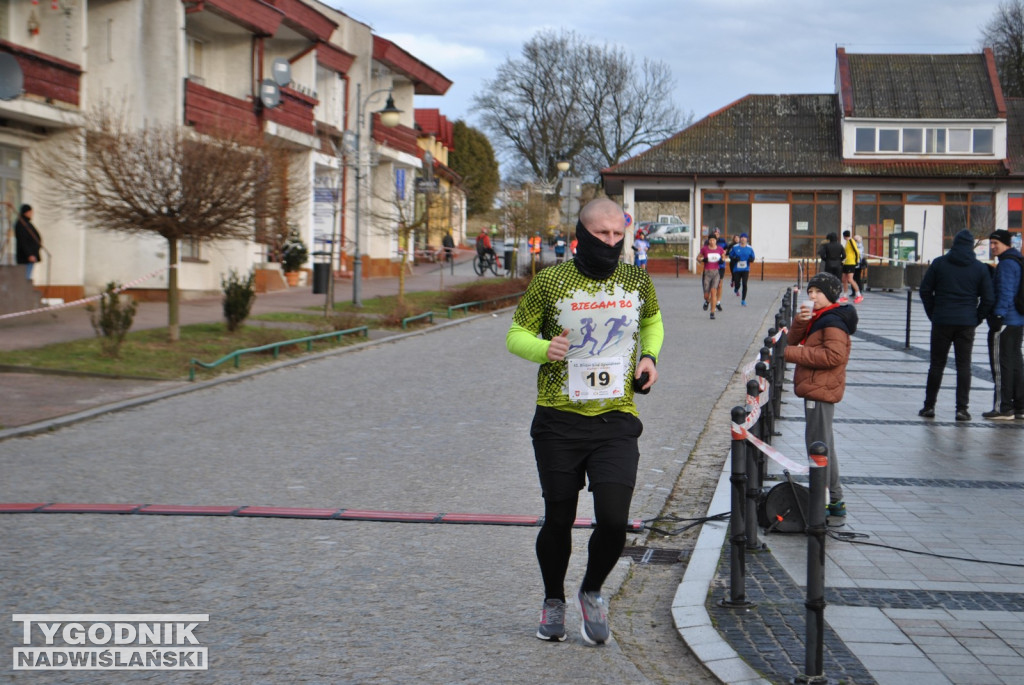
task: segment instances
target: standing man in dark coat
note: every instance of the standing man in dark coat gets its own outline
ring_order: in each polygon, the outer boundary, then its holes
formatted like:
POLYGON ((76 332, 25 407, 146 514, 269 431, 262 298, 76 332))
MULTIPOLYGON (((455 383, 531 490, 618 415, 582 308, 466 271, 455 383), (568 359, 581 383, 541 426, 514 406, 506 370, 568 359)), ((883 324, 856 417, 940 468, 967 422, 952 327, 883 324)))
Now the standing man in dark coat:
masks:
POLYGON ((832 232, 827 235, 827 241, 819 246, 818 255, 822 263, 822 270, 835 276, 841 280, 843 263, 846 255, 843 245, 839 243, 838 235, 832 232))
POLYGON ((33 211, 30 205, 24 204, 21 208, 14 227, 16 243, 16 263, 26 265, 26 279, 31 280, 34 267, 40 260, 40 252, 42 244, 41 236, 31 221, 33 211))
POLYGON ((969 231, 963 230, 956 234, 950 251, 934 260, 927 270, 920 284, 920 295, 926 314, 931 322, 930 363, 927 379, 924 406, 919 412, 920 417, 932 418, 950 348, 954 349, 956 369, 956 396, 955 417, 958 422, 972 420, 968 410, 971 381, 971 358, 976 328, 991 312, 995 301, 992 281, 987 267, 975 257, 974 238, 969 231))
POLYGON ((1006 230, 997 230, 990 234, 990 253, 998 259, 994 280, 995 304, 989 319, 989 350, 995 388, 993 409, 982 414, 985 419, 1002 420, 1024 419, 1024 361, 1021 348, 1024 329, 1024 315, 1016 310, 1015 299, 1024 271, 1021 252, 1013 246, 1012 234, 1006 230))

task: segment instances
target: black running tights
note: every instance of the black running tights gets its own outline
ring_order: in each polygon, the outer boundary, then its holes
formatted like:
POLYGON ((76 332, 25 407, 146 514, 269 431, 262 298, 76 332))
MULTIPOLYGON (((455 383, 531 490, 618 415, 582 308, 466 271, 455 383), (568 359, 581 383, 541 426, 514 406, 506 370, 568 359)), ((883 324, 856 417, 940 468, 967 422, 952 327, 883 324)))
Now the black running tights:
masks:
MULTIPOLYGON (((587 570, 581 585, 582 591, 597 592, 617 562, 624 548, 629 509, 633 490, 629 486, 611 483, 592 485, 596 522, 596 526, 589 540, 587 570)), ((564 583, 572 548, 572 530, 577 514, 578 495, 572 499, 555 502, 545 501, 545 519, 536 541, 536 551, 545 588, 545 598, 565 600, 564 583)))

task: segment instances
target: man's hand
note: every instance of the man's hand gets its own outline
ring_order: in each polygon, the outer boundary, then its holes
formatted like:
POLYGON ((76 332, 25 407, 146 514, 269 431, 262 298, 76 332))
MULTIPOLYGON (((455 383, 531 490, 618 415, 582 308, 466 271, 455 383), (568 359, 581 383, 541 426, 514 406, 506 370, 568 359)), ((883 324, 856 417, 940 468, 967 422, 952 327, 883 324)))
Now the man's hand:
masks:
POLYGON ((564 359, 569 349, 570 344, 568 339, 569 333, 569 329, 563 329, 561 334, 551 340, 547 352, 547 358, 551 361, 560 361, 564 359))
POLYGON ((648 382, 641 389, 648 390, 654 385, 658 378, 658 374, 655 363, 648 357, 642 357, 637 364, 634 376, 638 380, 645 371, 649 374, 648 382))
POLYGON ((995 315, 993 315, 988 318, 988 324, 990 329, 997 332, 1002 330, 1004 323, 1004 317, 995 315))

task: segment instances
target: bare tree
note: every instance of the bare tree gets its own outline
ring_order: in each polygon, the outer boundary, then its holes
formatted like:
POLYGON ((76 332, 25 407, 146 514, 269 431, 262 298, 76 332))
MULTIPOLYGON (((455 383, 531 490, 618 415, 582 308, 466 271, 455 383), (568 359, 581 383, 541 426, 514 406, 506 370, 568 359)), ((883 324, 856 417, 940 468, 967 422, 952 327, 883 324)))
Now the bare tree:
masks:
POLYGON ((642 147, 653 145, 676 133, 687 119, 672 102, 673 81, 667 65, 646 59, 640 67, 621 48, 594 45, 573 32, 540 31, 523 46, 521 59, 508 59, 499 67, 495 78, 486 82, 483 91, 474 96, 474 107, 496 146, 511 162, 513 173, 522 178, 553 182, 558 176, 556 164, 561 158, 571 160, 579 174, 595 178, 600 168, 619 162, 642 147))
POLYGON ((982 31, 982 47, 992 47, 997 69, 1004 95, 1014 97, 1024 97, 1024 0, 1004 0, 998 6, 993 16, 982 31))
POLYGON ((296 184, 283 181, 287 175, 273 164, 280 161, 261 140, 248 140, 236 134, 220 136, 199 136, 191 129, 179 126, 146 124, 141 127, 131 126, 126 115, 103 106, 87 116, 86 124, 74 134, 54 140, 33 156, 44 173, 54 180, 53 186, 61 191, 52 198, 55 203, 80 215, 89 224, 100 229, 132 234, 158 234, 168 243, 168 325, 170 342, 179 341, 178 242, 183 239, 253 239, 256 221, 280 220, 288 205, 286 198, 299 191, 296 184))
POLYGON ((391 187, 384 193, 374 192, 373 208, 368 215, 373 218, 378 234, 396 238, 399 248, 399 259, 400 263, 397 300, 399 307, 405 307, 405 277, 415 250, 413 236, 419 230, 430 232, 430 215, 450 205, 449 193, 442 189, 433 192, 419 193, 408 193, 411 197, 400 198, 391 187), (416 201, 415 197, 423 197, 422 204, 416 201))

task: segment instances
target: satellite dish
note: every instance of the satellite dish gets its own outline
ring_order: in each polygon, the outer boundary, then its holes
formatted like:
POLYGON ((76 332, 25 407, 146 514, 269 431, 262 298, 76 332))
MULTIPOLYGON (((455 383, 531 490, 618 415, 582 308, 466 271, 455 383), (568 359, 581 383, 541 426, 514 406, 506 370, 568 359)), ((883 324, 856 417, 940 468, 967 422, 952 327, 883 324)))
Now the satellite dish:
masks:
POLYGON ((280 88, 276 82, 270 79, 264 79, 261 83, 259 97, 263 107, 270 109, 276 107, 280 102, 280 88))
POLYGON ((291 82, 291 70, 289 61, 284 58, 277 58, 273 61, 272 68, 273 79, 279 87, 287 87, 291 82))
POLYGON ((24 76, 21 68, 14 56, 9 53, 0 53, 0 100, 11 100, 21 95, 23 91, 24 76))

